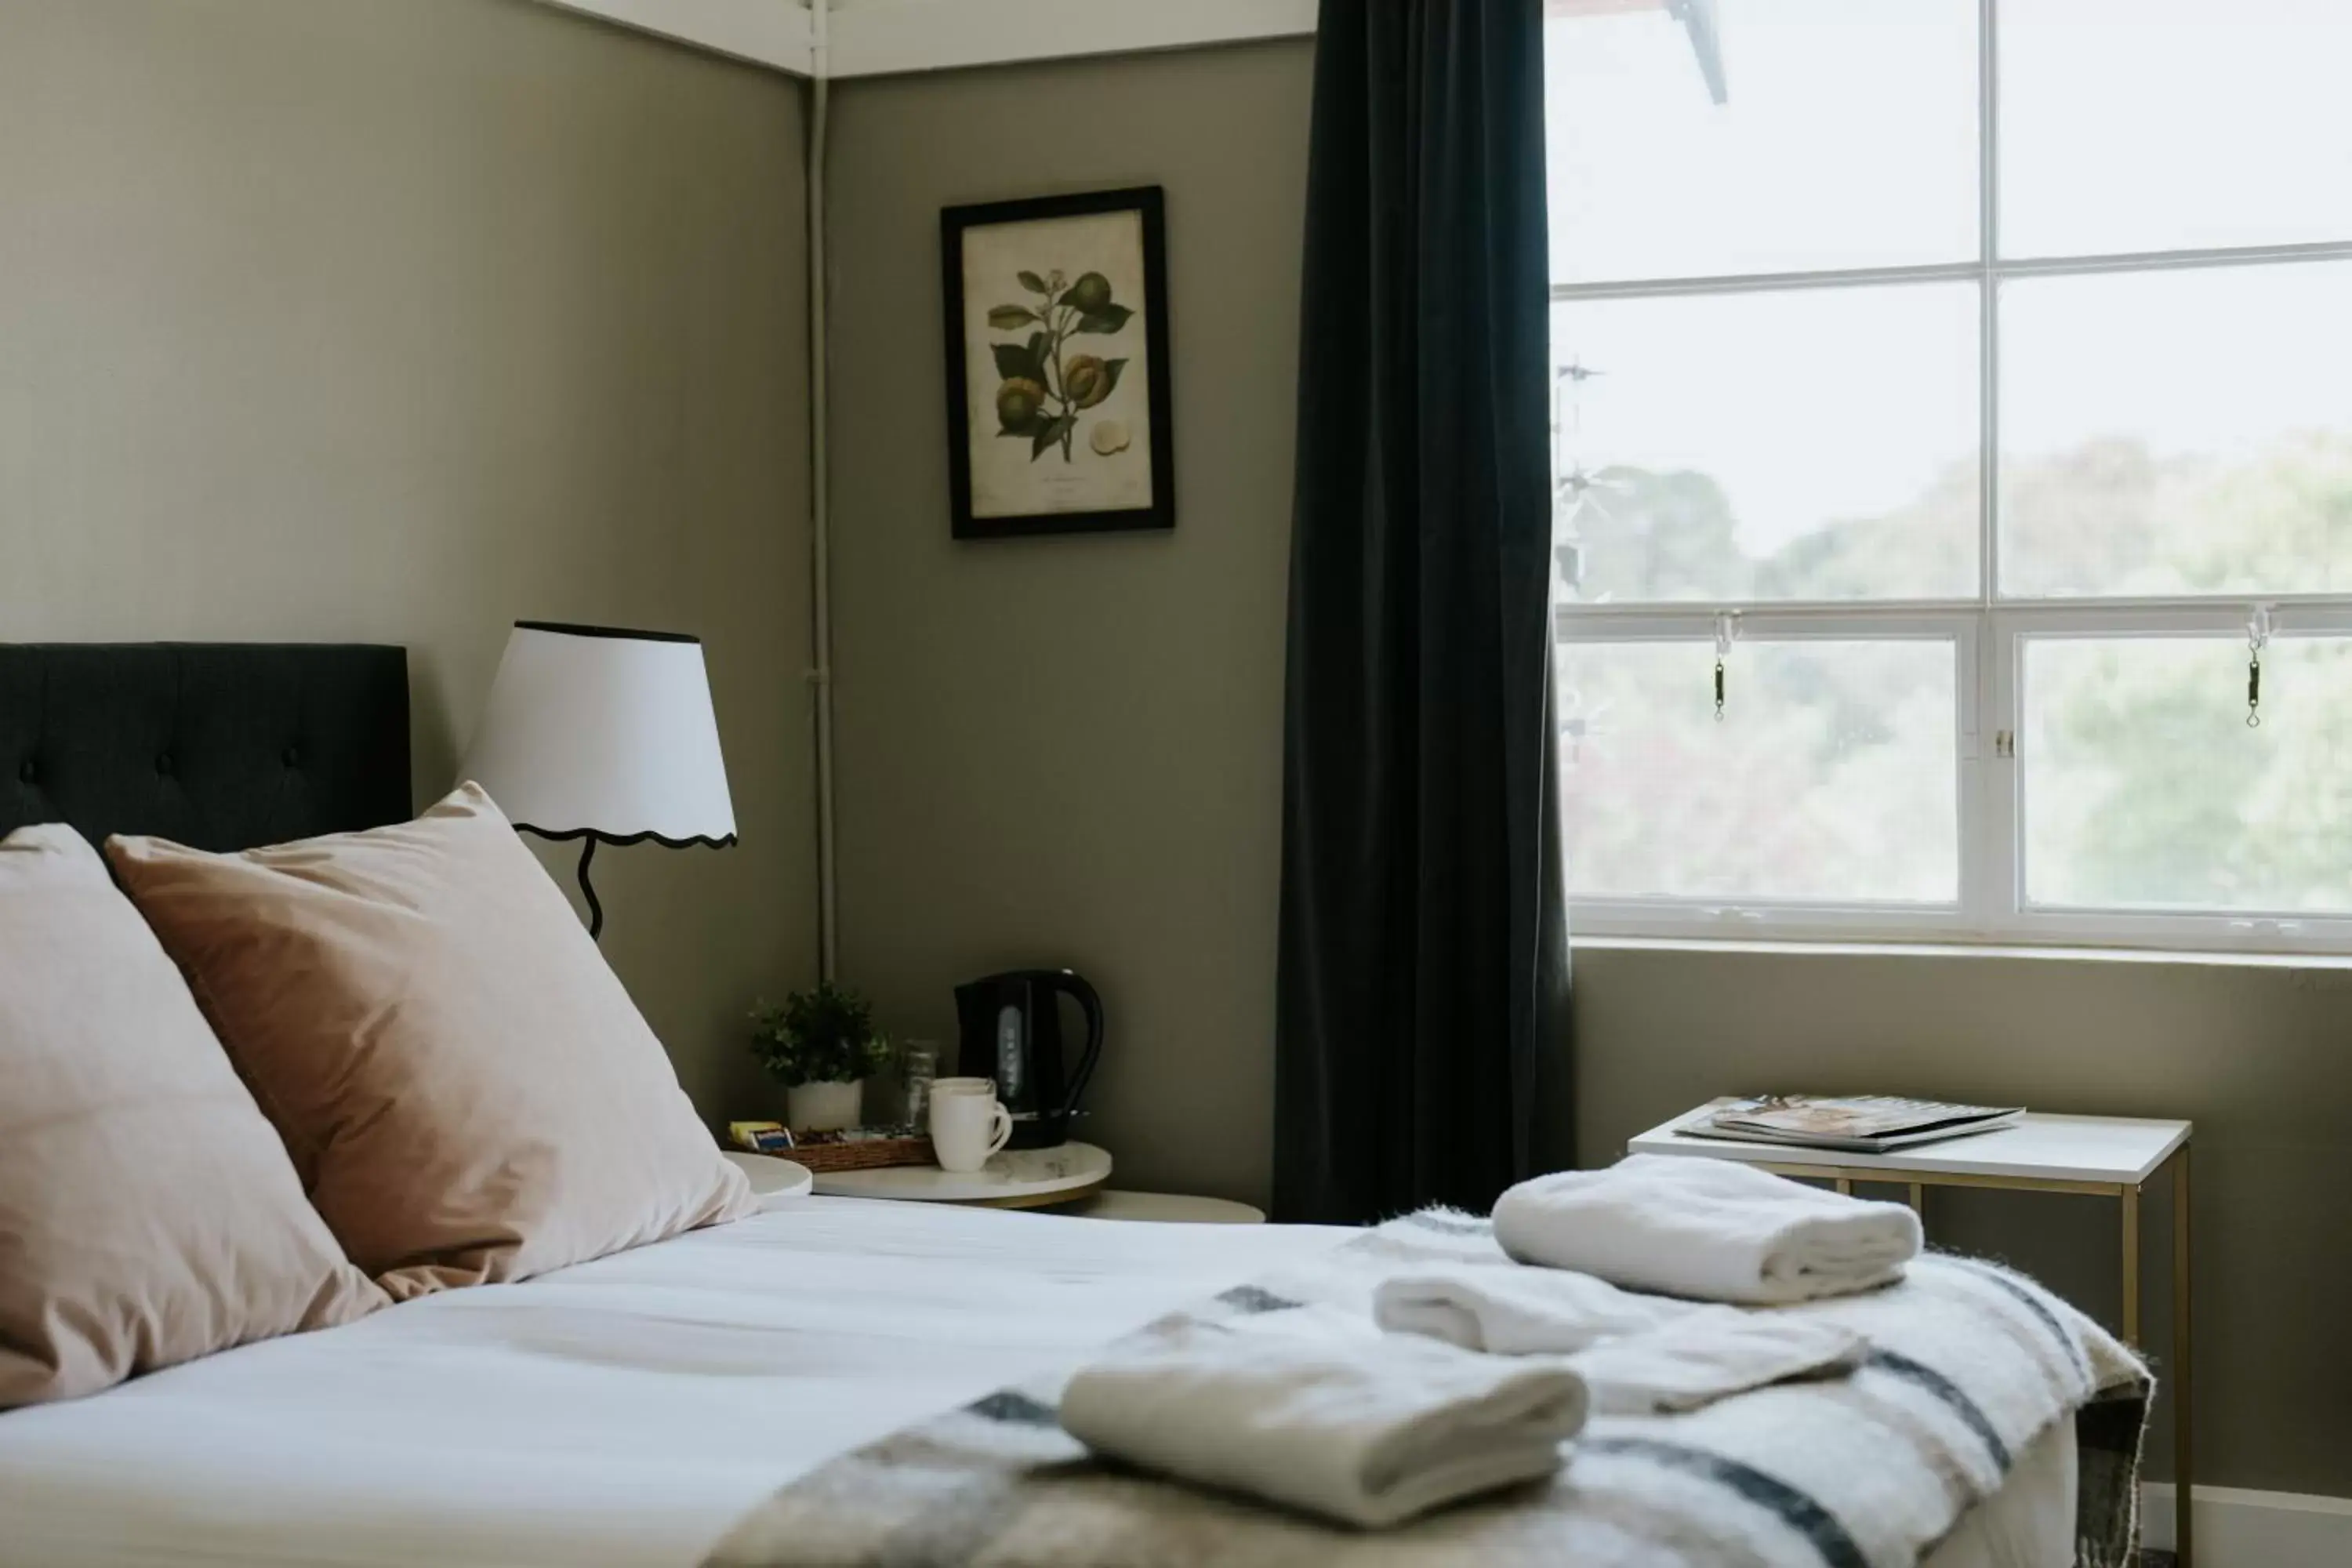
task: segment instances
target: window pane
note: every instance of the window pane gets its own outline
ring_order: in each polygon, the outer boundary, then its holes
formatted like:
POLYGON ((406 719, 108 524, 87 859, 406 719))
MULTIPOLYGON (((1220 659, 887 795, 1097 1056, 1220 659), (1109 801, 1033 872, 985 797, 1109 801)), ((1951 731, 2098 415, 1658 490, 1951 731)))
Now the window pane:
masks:
POLYGON ((2352 589, 2352 264, 2334 262, 2031 279, 2002 286, 2001 588, 2017 596, 2338 591, 2352 589))
POLYGON ((1687 25, 1662 5, 1638 9, 1591 0, 1554 0, 1547 37, 1552 277, 1565 282, 1960 260, 1977 256, 1976 5, 1969 0, 1727 0, 1691 7, 1687 25), (1702 58, 1721 64, 1726 102, 1713 102, 1702 58))
POLYGON ((2002 250, 2010 256, 2048 256, 2352 238, 2352 97, 2345 93, 2345 63, 2352 58, 2352 8, 2340 0, 2023 0, 2000 7, 2002 250))
POLYGON ((1763 900, 1955 902, 1958 888, 1955 644, 1924 641, 1741 642, 1729 656, 1725 718, 1714 718, 1711 643, 1561 643, 1562 780, 1571 891, 1578 896, 1674 896, 1763 900))
POLYGON ((1590 602, 1970 598, 1978 593, 1979 450, 1977 287, 1962 283, 1572 302, 1556 307, 1559 518, 1570 595, 1590 602))
POLYGON ((2026 896, 2033 905, 2317 913, 2352 912, 2352 638, 2274 639, 2263 658, 2262 726, 2247 728, 2245 643, 2218 638, 2035 639, 2025 643, 2022 697, 2026 896))

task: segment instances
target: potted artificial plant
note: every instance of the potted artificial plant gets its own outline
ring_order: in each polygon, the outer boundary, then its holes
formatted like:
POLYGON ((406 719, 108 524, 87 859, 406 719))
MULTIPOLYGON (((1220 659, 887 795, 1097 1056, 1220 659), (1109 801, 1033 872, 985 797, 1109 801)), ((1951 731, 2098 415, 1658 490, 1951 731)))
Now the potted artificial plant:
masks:
POLYGON ((863 1079, 887 1064, 889 1049, 887 1038, 874 1027, 870 1005, 856 991, 826 982, 809 991, 791 993, 782 1007, 760 1006, 753 1014, 753 1049, 768 1071, 788 1089, 788 1125, 796 1131, 823 1131, 856 1126, 861 1119, 863 1079))

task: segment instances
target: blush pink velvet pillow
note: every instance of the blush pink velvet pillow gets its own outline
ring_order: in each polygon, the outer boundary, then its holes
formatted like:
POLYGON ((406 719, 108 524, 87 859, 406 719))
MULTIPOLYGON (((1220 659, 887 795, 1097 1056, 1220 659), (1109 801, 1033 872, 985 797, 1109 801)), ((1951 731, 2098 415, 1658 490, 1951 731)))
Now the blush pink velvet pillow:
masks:
POLYGON ((455 1286, 518 1279, 755 1211, 745 1178, 723 1158, 682 1091, 666 1053, 556 887, 484 792, 468 784, 413 823, 228 855, 206 854, 156 839, 113 838, 107 851, 131 896, 188 977, 200 1005, 283 1139, 312 1203, 352 1260, 398 1300, 455 1286))
POLYGON ((145 1372, 263 1338, 352 1321, 386 1303, 386 1296, 352 1266, 305 1197, 281 1142, 242 1084, 157 940, 110 882, 97 852, 68 826, 22 828, 0 841, 0 1408, 87 1394, 145 1372))

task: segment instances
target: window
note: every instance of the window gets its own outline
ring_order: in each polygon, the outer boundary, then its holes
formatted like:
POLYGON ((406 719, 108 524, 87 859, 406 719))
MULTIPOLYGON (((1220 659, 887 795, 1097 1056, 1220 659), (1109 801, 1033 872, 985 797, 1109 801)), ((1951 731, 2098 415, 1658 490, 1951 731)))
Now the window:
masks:
POLYGON ((2352 53, 2352 6, 2340 0, 1550 0, 1548 26, 1561 750, 1571 893, 1583 933, 1950 939, 2352 952, 2352 100, 2335 79, 2352 53))

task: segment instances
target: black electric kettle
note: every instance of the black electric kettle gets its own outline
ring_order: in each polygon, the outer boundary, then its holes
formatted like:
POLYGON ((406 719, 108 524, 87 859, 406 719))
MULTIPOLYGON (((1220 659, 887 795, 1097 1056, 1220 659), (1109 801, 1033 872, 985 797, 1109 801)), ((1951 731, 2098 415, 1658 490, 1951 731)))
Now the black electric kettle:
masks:
POLYGON ((1104 1037, 1104 1012, 1096 988, 1072 971, 1037 969, 998 973, 956 988, 960 1024, 959 1071, 962 1076, 992 1078, 998 1097, 1013 1117, 1013 1132, 1006 1147, 1016 1149, 1055 1147, 1068 1142, 1069 1124, 1098 1058, 1104 1037), (1074 1074, 1066 1075, 1058 1005, 1062 994, 1072 996, 1085 1012, 1087 1037, 1074 1074))

